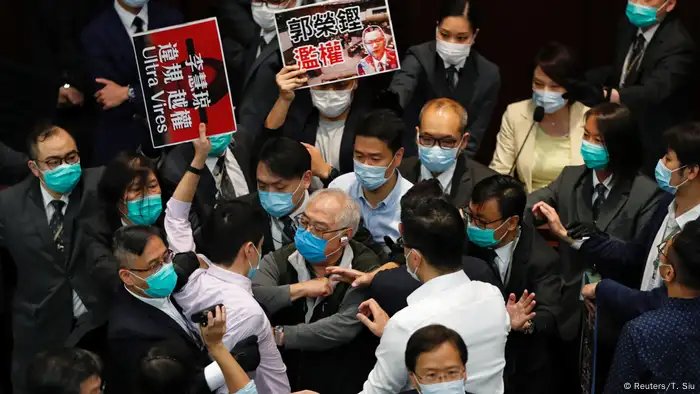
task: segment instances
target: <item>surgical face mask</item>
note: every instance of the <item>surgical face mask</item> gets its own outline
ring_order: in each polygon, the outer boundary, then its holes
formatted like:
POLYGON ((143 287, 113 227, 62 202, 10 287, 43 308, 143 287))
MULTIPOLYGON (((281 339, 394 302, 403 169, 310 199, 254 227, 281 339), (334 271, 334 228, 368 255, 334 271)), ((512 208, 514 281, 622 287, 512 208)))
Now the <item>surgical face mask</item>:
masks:
POLYGON ((591 143, 587 141, 582 141, 582 145, 580 151, 582 157, 587 167, 594 170, 598 170, 606 168, 608 164, 609 160, 609 155, 606 148, 603 146, 591 143))
MULTIPOLYGON (((321 263, 326 260, 328 256, 333 254, 334 252, 327 255, 325 254, 325 250, 330 240, 325 240, 314 235, 309 231, 299 227, 296 232, 294 240, 296 248, 306 261, 313 264, 321 263)), ((339 234, 330 239, 332 240, 341 235, 339 234)))
POLYGON ((137 8, 141 8, 147 4, 148 2, 148 0, 123 0, 124 4, 125 4, 130 7, 137 8))
POLYGON ((470 240, 475 244, 480 247, 485 248, 491 248, 497 245, 505 236, 507 233, 506 231, 500 239, 495 239, 495 232, 508 222, 505 222, 495 229, 484 229, 472 224, 470 220, 467 224, 467 235, 470 240))
POLYGON ((667 168, 664 164, 662 160, 658 161, 655 171, 655 177, 658 184, 662 189, 670 193, 675 195, 679 187, 683 186, 690 179, 687 179, 680 184, 676 186, 670 185, 671 179, 673 173, 682 169, 686 167, 684 166, 679 168, 675 170, 671 170, 667 168))
POLYGON ((444 41, 438 38, 436 41, 436 51, 443 61, 453 66, 462 65, 470 54, 472 44, 460 44, 444 41))
POLYGON ((41 171, 43 175, 43 180, 46 187, 57 193, 66 194, 72 191, 79 181, 81 177, 82 171, 80 163, 76 163, 72 164, 63 164, 51 170, 41 171))
POLYGON ((336 91, 332 90, 324 91, 311 89, 311 95, 313 104, 319 111, 322 115, 328 118, 336 118, 345 112, 352 102, 352 90, 340 90, 336 91))
POLYGON ((418 143, 419 157, 421 164, 425 166, 431 173, 441 173, 445 171, 449 168, 456 162, 459 151, 459 147, 462 142, 463 138, 455 148, 447 149, 441 148, 437 143, 432 147, 426 147, 418 143))
POLYGON ((260 201, 263 208, 273 217, 280 217, 285 216, 292 212, 295 206, 293 199, 294 194, 297 192, 303 183, 303 179, 302 179, 294 192, 287 193, 281 192, 272 192, 260 191, 258 192, 260 201))
POLYGON ((126 217, 132 224, 139 225, 150 225, 154 224, 162 213, 162 202, 160 194, 153 194, 145 197, 126 202, 127 212, 126 217))
POLYGON ((374 166, 366 165, 354 160, 354 172, 357 179, 361 184, 362 186, 370 191, 374 191, 386 183, 393 174, 390 174, 388 178, 385 175, 387 170, 393 163, 394 159, 392 159, 388 166, 374 166))
POLYGON ((147 296, 155 298, 164 298, 171 295, 177 283, 177 275, 174 269, 173 262, 168 263, 163 265, 158 272, 146 278, 142 278, 130 271, 127 271, 134 276, 145 281, 148 284, 149 288, 145 290, 141 289, 147 296))
POLYGON ((277 8, 271 8, 266 3, 261 6, 252 6, 252 15, 254 20, 258 26, 260 26, 263 31, 267 32, 274 31, 276 27, 275 22, 275 16, 274 12, 277 11, 277 8))
POLYGON ((465 394, 465 387, 464 389, 465 382, 463 378, 459 380, 430 384, 424 384, 418 383, 420 388, 420 394, 465 394))
POLYGON ((258 257, 257 256, 257 261, 255 266, 254 268, 252 264, 249 259, 248 261, 250 267, 250 269, 248 272, 247 277, 252 280, 259 266, 261 258, 261 255, 255 245, 253 245, 254 248, 258 257))
POLYGON ((223 135, 219 135, 213 136, 209 138, 212 144, 212 147, 208 155, 210 157, 218 157, 222 155, 226 149, 230 144, 232 140, 232 134, 227 134, 223 135))
POLYGON ((542 106, 547 114, 552 114, 565 106, 569 101, 563 98, 563 93, 553 92, 545 90, 533 90, 533 100, 537 106, 542 106))
POLYGON ((407 271, 412 278, 419 282, 420 282, 420 280, 417 275, 418 266, 417 264, 415 268, 412 272, 411 270, 408 263, 410 255, 414 252, 414 249, 411 249, 405 258, 406 260, 406 267, 407 271))
POLYGON ((658 8, 635 3, 629 1, 627 7, 626 14, 630 22, 634 25, 640 28, 647 28, 659 22, 657 15, 658 11, 666 5, 668 1, 665 2, 658 8))

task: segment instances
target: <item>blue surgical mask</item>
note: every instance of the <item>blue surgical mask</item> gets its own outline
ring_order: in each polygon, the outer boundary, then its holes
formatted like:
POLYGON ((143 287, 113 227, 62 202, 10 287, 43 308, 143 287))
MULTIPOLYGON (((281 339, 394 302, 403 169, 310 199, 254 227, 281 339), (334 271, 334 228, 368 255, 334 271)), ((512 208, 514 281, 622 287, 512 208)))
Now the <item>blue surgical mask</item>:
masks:
POLYGON ((124 4, 125 4, 130 7, 137 8, 141 8, 147 4, 148 2, 148 0, 123 0, 124 4))
POLYGON ((587 167, 594 170, 598 170, 606 168, 608 164, 609 160, 609 155, 607 149, 603 146, 595 144, 589 142, 584 140, 582 143, 580 152, 587 167))
POLYGON ((261 256, 256 246, 254 244, 253 246, 255 249, 257 256, 257 261, 255 266, 254 268, 252 264, 248 259, 248 261, 250 268, 249 273, 248 271, 247 277, 252 280, 259 266, 261 258, 261 256))
POLYGON ((506 233, 499 239, 495 239, 495 232, 508 222, 505 222, 495 229, 483 229, 471 224, 471 222, 467 222, 467 235, 470 240, 475 244, 480 247, 485 248, 491 248, 495 246, 505 237, 506 233))
POLYGON ((545 113, 550 114, 554 113, 565 106, 568 101, 563 98, 563 93, 553 92, 545 90, 533 90, 533 100, 537 106, 544 107, 545 113))
POLYGON ((219 157, 226 149, 230 144, 232 140, 232 134, 226 134, 224 135, 219 135, 213 136, 209 138, 212 144, 212 147, 208 155, 210 157, 219 157))
POLYGON ((131 274, 143 280, 148 284, 149 288, 142 291, 150 297, 157 298, 164 298, 171 295, 177 283, 177 275, 174 269, 174 263, 170 262, 163 265, 159 271, 152 275, 146 278, 142 278, 130 271, 131 274))
MULTIPOLYGON (((315 236, 309 231, 299 227, 296 232, 294 240, 296 248, 306 261, 313 264, 321 263, 326 260, 329 255, 332 255, 335 251, 326 256, 325 250, 329 241, 315 236)), ((340 235, 339 233, 336 237, 340 235)), ((334 236, 331 240, 335 238, 334 236)))
POLYGON ((415 268, 412 272, 408 264, 409 259, 410 255, 414 252, 414 249, 411 249, 405 257, 406 263, 406 267, 407 271, 412 278, 419 282, 421 282, 417 275, 418 266, 417 264, 415 268))
POLYGON ((154 194, 138 199, 126 202, 127 212, 126 218, 133 224, 138 225, 151 225, 155 223, 162 213, 162 202, 160 194, 154 194))
POLYGON ((262 206, 268 214, 274 217, 282 217, 287 215, 292 212, 295 206, 293 199, 294 194, 297 192, 303 183, 303 179, 301 180, 294 192, 287 193, 277 192, 258 191, 260 201, 262 206))
POLYGON ((627 7, 626 14, 630 22, 634 25, 640 28, 646 28, 658 23, 657 13, 659 9, 665 6, 668 2, 664 2, 662 6, 658 8, 635 3, 629 1, 627 7))
POLYGON ((420 163, 424 166, 432 173, 442 173, 452 166, 456 161, 458 152, 458 148, 444 149, 437 145, 430 147, 426 147, 419 144, 418 146, 420 163))
POLYGON ((80 163, 75 163, 73 164, 63 164, 51 170, 42 171, 44 183, 46 187, 57 193, 66 194, 72 191, 79 181, 81 177, 82 171, 80 163))
POLYGON ((386 170, 393 164, 394 159, 393 158, 388 166, 374 166, 366 165, 354 160, 354 172, 357 179, 361 184, 362 186, 370 191, 374 191, 386 183, 393 174, 390 175, 389 178, 385 177, 386 170))
POLYGON ((423 384, 419 383, 420 391, 421 394, 465 394, 465 383, 464 379, 454 381, 437 383, 433 384, 423 384))
POLYGON ((670 185, 671 177, 673 173, 682 169, 686 167, 684 166, 679 168, 675 170, 671 170, 667 168, 664 164, 662 160, 658 161, 655 171, 655 177, 658 184, 662 189, 670 193, 675 195, 679 187, 683 186, 689 180, 687 179, 683 182, 677 186, 670 185))

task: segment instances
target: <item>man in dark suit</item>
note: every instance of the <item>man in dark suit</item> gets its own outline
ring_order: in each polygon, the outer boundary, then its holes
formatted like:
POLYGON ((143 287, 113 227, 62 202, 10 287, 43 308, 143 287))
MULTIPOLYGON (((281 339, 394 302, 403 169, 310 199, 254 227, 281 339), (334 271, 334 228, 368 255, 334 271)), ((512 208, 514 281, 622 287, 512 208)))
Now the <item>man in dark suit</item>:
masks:
POLYGON ((90 276, 91 269, 80 256, 81 234, 76 223, 82 217, 90 215, 97 210, 96 187, 102 169, 81 170, 80 159, 74 139, 64 130, 54 126, 45 126, 38 129, 29 136, 30 168, 33 175, 20 183, 0 192, 0 245, 8 249, 16 268, 18 285, 13 300, 13 322, 14 344, 12 369, 15 392, 24 393, 24 375, 29 362, 38 352, 79 344, 83 347, 99 351, 101 343, 99 328, 106 322, 106 305, 90 276))
MULTIPOLYGON (((426 102, 434 98, 447 97, 460 103, 470 113, 467 128, 470 134, 469 142, 465 150, 468 157, 474 157, 484 137, 491 120, 491 116, 498 99, 501 81, 499 68, 472 48, 480 26, 479 3, 466 0, 451 0, 444 2, 437 23, 437 39, 409 48, 407 56, 401 61, 401 69, 395 73, 389 89, 398 94, 401 107, 405 110, 405 120, 409 127, 417 124, 420 110, 426 102)), ((413 149, 412 136, 408 136, 403 146, 413 149)), ((411 156, 416 153, 407 149, 406 156, 411 156)))
POLYGON ((26 164, 28 160, 27 156, 20 152, 18 152, 6 145, 0 142, 0 186, 10 186, 16 184, 27 176, 30 172, 26 164))
POLYGON ((508 304, 509 312, 517 297, 527 298, 529 293, 536 296, 535 316, 528 320, 511 318, 512 331, 508 338, 506 353, 507 366, 504 375, 507 393, 527 393, 538 394, 554 392, 551 387, 552 367, 549 355, 546 350, 548 342, 557 334, 556 318, 559 312, 560 296, 562 285, 558 254, 539 234, 530 220, 523 220, 526 203, 526 193, 523 185, 512 177, 504 175, 496 175, 480 181, 475 187, 468 207, 465 211, 467 223, 467 234, 470 240, 468 254, 487 261, 499 280, 499 286, 508 304), (516 320, 524 323, 515 324, 516 320))
MULTIPOLYGON (((173 261, 173 255, 164 242, 159 229, 149 226, 125 226, 116 231, 114 242, 114 252, 119 262, 119 277, 123 285, 118 291, 109 315, 108 339, 110 372, 108 392, 117 394, 139 392, 138 379, 141 359, 153 348, 165 344, 170 348, 179 348, 187 353, 186 360, 199 372, 191 381, 194 392, 207 392, 217 390, 224 382, 221 369, 209 359, 195 325, 188 321, 176 304, 171 301, 171 295, 182 282, 173 261), (208 365, 211 373, 204 375, 202 369, 208 365)), ((259 353, 240 364, 247 371, 255 370, 259 361, 259 353)), ((248 338, 242 342, 248 352, 257 352, 257 339, 254 346, 249 346, 248 338)), ((238 352, 241 348, 235 348, 232 353, 238 352)))
POLYGON ((586 78, 597 86, 603 86, 606 100, 624 104, 631 109, 641 128, 641 135, 645 151, 649 153, 645 167, 646 174, 652 174, 657 157, 663 155, 662 134, 670 127, 692 119, 693 80, 696 76, 697 64, 695 44, 673 11, 676 7, 678 0, 649 0, 644 2, 630 1, 627 7, 627 18, 621 22, 617 33, 615 58, 612 65, 591 71, 586 78))
POLYGON ((399 168, 402 176, 414 184, 421 180, 432 179, 438 180, 445 194, 449 194, 451 202, 460 209, 468 204, 474 185, 485 178, 497 173, 470 158, 466 151, 471 135, 468 131, 468 114, 458 102, 447 98, 441 98, 428 101, 421 111, 420 120, 420 125, 416 127, 416 138, 418 146, 419 156, 405 158, 399 168))
POLYGON ((114 5, 101 14, 86 27, 82 35, 83 44, 91 75, 98 86, 95 97, 103 109, 98 120, 98 127, 95 144, 95 163, 106 164, 119 152, 125 150, 135 150, 140 146, 143 152, 155 158, 157 154, 153 148, 145 116, 142 91, 131 38, 133 34, 183 23, 183 18, 178 12, 157 2, 150 3, 146 0, 136 0, 132 1, 116 0, 114 5))

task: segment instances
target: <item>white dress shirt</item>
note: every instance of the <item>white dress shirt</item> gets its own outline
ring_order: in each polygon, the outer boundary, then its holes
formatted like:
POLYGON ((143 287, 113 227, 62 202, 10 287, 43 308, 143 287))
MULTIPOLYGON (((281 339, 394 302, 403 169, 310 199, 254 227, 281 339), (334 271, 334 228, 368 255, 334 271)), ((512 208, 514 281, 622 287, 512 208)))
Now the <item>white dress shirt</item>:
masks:
MULTIPOLYGON (((270 220, 271 236, 273 240, 275 250, 281 249, 284 245, 283 240, 284 240, 283 233, 284 225, 280 219, 276 217, 271 217, 270 220)), ((289 218, 293 220, 299 215, 304 212, 309 199, 309 194, 306 190, 302 202, 298 208, 288 215, 289 218)))
POLYGON ((496 256, 495 261, 500 275, 501 281, 505 286, 509 281, 513 256, 519 240, 521 234, 519 234, 514 240, 507 244, 499 248, 495 249, 496 256))
POLYGON ((659 247, 661 245, 676 233, 683 229, 686 224, 697 219, 700 215, 700 204, 678 217, 675 217, 676 202, 675 198, 668 207, 668 213, 658 231, 650 249, 643 275, 641 289, 643 291, 648 291, 660 287, 662 283, 662 279, 658 273, 659 247))
MULTIPOLYGON (((243 196, 249 194, 248 184, 247 183, 244 175, 238 162, 230 148, 228 148, 221 154, 225 155, 224 164, 224 168, 233 186, 236 197, 243 196)), ((222 177, 223 177, 223 172, 216 174, 215 172, 217 160, 221 157, 208 157, 205 162, 207 167, 214 177, 217 190, 220 190, 222 177)))
MULTIPOLYGON (((55 212, 55 210, 51 203, 54 199, 45 188, 42 183, 40 188, 47 218, 47 222, 50 224, 51 219, 55 212)), ((72 292, 72 301, 73 315, 76 319, 85 313, 87 313, 87 309, 78 295, 73 289, 72 292)), ((64 205, 62 209, 64 216, 69 203, 69 194, 61 195, 60 201, 64 202, 64 205)))
POLYGON ((345 120, 330 121, 319 118, 319 123, 317 131, 315 146, 318 148, 324 160, 329 164, 335 168, 339 168, 340 164, 340 148, 345 126, 345 120))
MULTIPOLYGON (((596 189, 597 185, 601 183, 597 176, 596 171, 593 171, 592 176, 593 182, 592 205, 596 201, 598 197, 598 193, 596 189)), ((605 194, 605 198, 608 197, 613 186, 613 175, 609 175, 602 183, 606 188, 605 194)))
MULTIPOLYGON (((267 32, 263 30, 261 30, 261 32, 260 37, 265 41, 266 45, 268 44, 275 38, 277 34, 276 30, 274 30, 267 32)), ((262 48, 258 44, 258 49, 256 53, 256 58, 261 54, 262 48)))
POLYGON ((154 298, 148 298, 136 294, 130 290, 125 285, 125 289, 133 296, 139 300, 163 312, 176 322, 191 338, 195 339, 197 337, 194 331, 195 327, 187 322, 185 318, 175 306, 170 299, 170 297, 154 298))
POLYGON ((372 56, 373 63, 374 69, 375 67, 375 72, 380 72, 380 67, 382 67, 383 71, 389 70, 388 61, 387 55, 385 50, 383 57, 379 60, 372 56))
POLYGON ((503 373, 505 362, 505 346, 510 327, 510 320, 505 308, 502 294, 495 286, 477 281, 471 281, 463 271, 457 272, 437 277, 423 284, 407 298, 408 306, 392 316, 385 328, 376 352, 377 361, 364 384, 362 394, 393 394, 411 389, 408 373, 405 365, 404 356, 408 339, 417 329, 433 324, 441 324, 458 332, 466 344, 469 351, 469 358, 466 366, 468 378, 465 385, 465 391, 476 394, 499 394, 504 392, 503 373))
POLYGON ((131 36, 135 34, 137 29, 133 22, 137 16, 143 21, 143 31, 148 31, 148 4, 146 3, 141 9, 137 15, 135 15, 125 9, 115 0, 114 7, 127 32, 131 36))
MULTIPOLYGON (((635 69, 639 68, 645 54, 646 49, 650 43, 656 32, 660 26, 660 22, 646 31, 644 31, 640 28, 637 32, 635 36, 635 40, 641 34, 643 34, 645 41, 645 45, 640 58, 634 68, 635 69)), ((628 74, 627 69, 631 60, 632 51, 634 46, 634 40, 630 46, 630 47, 626 56, 621 75, 620 83, 620 87, 624 87, 624 82, 628 74)))
POLYGON ((446 170, 435 177, 433 175, 425 166, 421 164, 420 181, 429 180, 434 178, 438 180, 441 186, 444 193, 449 195, 451 193, 452 187, 453 178, 456 167, 456 162, 446 170))
MULTIPOLYGON (((190 319, 191 315, 205 308, 218 304, 223 304, 226 310, 226 331, 223 338, 224 345, 230 350, 242 340, 252 335, 257 336, 260 356, 260 362, 254 376, 255 383, 259 394, 287 394, 291 392, 285 366, 272 334, 272 327, 262 308, 253 297, 251 280, 247 277, 227 270, 213 264, 204 255, 199 256, 210 265, 207 269, 198 269, 191 275, 183 289, 173 296, 175 300, 182 309, 184 316, 190 319)), ((205 376, 209 376, 208 383, 215 373, 205 371, 205 376)), ((221 387, 218 392, 227 393, 226 387, 221 387)))

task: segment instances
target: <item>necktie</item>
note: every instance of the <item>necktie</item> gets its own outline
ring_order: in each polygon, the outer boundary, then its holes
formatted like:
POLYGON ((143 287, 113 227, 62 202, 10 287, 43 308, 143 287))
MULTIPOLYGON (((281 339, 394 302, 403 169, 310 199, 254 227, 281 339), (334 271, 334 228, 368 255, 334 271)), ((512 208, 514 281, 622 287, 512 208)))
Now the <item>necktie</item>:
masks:
POLYGON ((143 28, 144 22, 139 16, 135 17, 132 24, 136 29, 135 33, 141 33, 145 30, 143 28))
POLYGON ((594 220, 597 220, 599 214, 600 208, 605 201, 606 197, 607 188, 604 184, 600 183, 595 186, 595 190, 597 194, 597 197, 592 206, 593 216, 594 220))
POLYGON ((627 84, 627 80, 632 72, 632 71, 637 69, 642 59, 646 41, 643 34, 639 34, 634 42, 627 66, 626 67, 624 84, 627 84))
POLYGON ((264 38, 264 37, 261 36, 260 39, 258 46, 257 54, 256 57, 260 55, 267 44, 267 43, 264 38))
POLYGON ((448 87, 450 91, 454 91, 455 88, 457 83, 457 76, 458 72, 456 67, 455 66, 451 66, 446 69, 446 79, 448 87))
POLYGON ((63 257, 64 253, 63 230, 64 224, 64 215, 62 210, 65 205, 65 202, 58 200, 54 200, 49 203, 54 208, 54 212, 50 220, 49 225, 50 229, 52 233, 52 238, 57 250, 63 257))
POLYGON ((219 191, 219 199, 226 201, 232 200, 236 198, 235 190, 232 183, 225 166, 225 153, 217 161, 214 171, 217 178, 220 176, 219 191))
POLYGON ((283 244, 287 244, 293 242, 296 230, 292 219, 288 216, 284 216, 279 218, 283 225, 283 231, 282 229, 283 237, 283 244))

